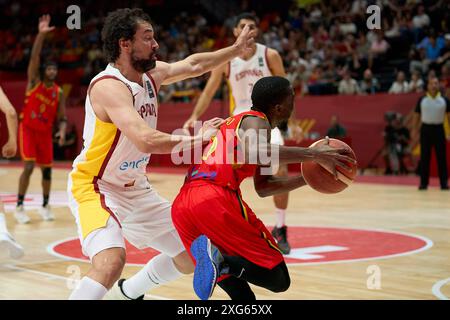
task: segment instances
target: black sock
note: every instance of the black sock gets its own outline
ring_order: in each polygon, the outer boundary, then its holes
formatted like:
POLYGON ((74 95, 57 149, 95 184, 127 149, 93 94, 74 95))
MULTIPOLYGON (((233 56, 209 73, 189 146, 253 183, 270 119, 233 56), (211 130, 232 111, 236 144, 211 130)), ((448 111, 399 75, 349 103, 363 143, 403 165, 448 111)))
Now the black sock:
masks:
POLYGON ((25 195, 18 195, 17 206, 23 205, 25 195))
POLYGON ((49 195, 43 195, 43 204, 44 208, 48 203, 49 201, 49 195))

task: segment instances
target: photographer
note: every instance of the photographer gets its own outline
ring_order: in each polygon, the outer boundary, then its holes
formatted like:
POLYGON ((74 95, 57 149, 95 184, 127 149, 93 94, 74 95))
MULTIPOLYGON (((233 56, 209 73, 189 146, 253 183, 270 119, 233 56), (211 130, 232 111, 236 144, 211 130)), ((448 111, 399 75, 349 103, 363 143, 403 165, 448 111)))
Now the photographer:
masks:
POLYGON ((386 126, 383 133, 384 137, 384 157, 386 169, 385 170, 385 174, 388 175, 392 174, 397 175, 399 174, 400 160, 399 156, 401 148, 398 138, 397 130, 398 128, 398 122, 396 114, 393 112, 387 112, 385 115, 386 126))

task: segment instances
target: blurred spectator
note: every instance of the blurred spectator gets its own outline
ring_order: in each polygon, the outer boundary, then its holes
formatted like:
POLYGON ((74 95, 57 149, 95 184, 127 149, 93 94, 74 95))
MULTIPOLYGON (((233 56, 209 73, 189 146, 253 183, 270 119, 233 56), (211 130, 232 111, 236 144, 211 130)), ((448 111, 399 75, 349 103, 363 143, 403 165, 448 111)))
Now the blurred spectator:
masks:
POLYGON ((380 87, 378 80, 374 77, 371 70, 367 68, 364 72, 363 79, 360 83, 360 89, 362 93, 371 94, 373 94, 379 91, 380 87))
POLYGON ((330 126, 327 131, 326 135, 330 137, 330 138, 334 138, 338 139, 347 137, 347 132, 345 128, 339 122, 338 116, 337 115, 333 115, 330 122, 330 126))
POLYGON ((440 84, 441 87, 444 95, 445 96, 448 98, 450 98, 450 62, 445 65, 443 65, 441 69, 440 84))
POLYGON ((338 93, 342 95, 352 95, 360 93, 360 89, 355 79, 351 78, 350 70, 346 70, 344 74, 343 79, 339 82, 338 93))
POLYGON ((405 75, 403 71, 399 71, 397 74, 396 79, 392 84, 389 90, 389 93, 397 94, 402 93, 407 93, 408 91, 408 84, 405 79, 405 75))
POLYGON ((438 63, 436 64, 442 65, 450 61, 450 33, 447 33, 445 36, 445 44, 440 51, 439 56, 436 61, 438 63))
POLYGON ((409 83, 408 84, 408 92, 413 92, 418 93, 423 92, 424 86, 424 81, 422 80, 420 72, 416 70, 414 70, 411 75, 411 79, 409 83))

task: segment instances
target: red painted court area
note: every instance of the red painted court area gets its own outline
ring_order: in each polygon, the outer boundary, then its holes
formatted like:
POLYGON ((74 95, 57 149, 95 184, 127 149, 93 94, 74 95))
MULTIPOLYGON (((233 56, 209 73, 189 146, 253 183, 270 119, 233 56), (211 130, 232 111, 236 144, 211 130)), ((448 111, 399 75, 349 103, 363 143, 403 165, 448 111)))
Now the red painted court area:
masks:
MULTIPOLYGON (((371 259, 385 258, 416 253, 432 246, 432 241, 421 237, 385 231, 344 228, 302 227, 289 227, 289 238, 292 248, 291 254, 285 256, 287 264, 304 264, 327 263, 371 259)), ((53 254, 61 257, 88 260, 81 252, 80 244, 78 239, 68 239, 50 246, 49 251, 53 254)), ((158 251, 151 249, 140 251, 127 242, 127 264, 144 264, 154 256, 158 254, 158 251)))

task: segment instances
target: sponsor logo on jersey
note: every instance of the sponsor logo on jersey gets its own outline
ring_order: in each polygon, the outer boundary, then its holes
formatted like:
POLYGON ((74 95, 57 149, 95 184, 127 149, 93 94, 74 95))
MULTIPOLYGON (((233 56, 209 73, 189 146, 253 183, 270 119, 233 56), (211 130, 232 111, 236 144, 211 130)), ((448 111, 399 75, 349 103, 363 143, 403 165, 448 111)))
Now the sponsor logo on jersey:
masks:
POLYGON ((149 81, 147 79, 146 83, 147 89, 149 96, 149 98, 154 98, 155 96, 153 89, 149 81))
POLYGON ((149 156, 146 156, 138 160, 130 161, 125 161, 120 164, 119 169, 119 170, 124 171, 128 170, 129 169, 138 169, 147 164, 149 160, 149 156))

